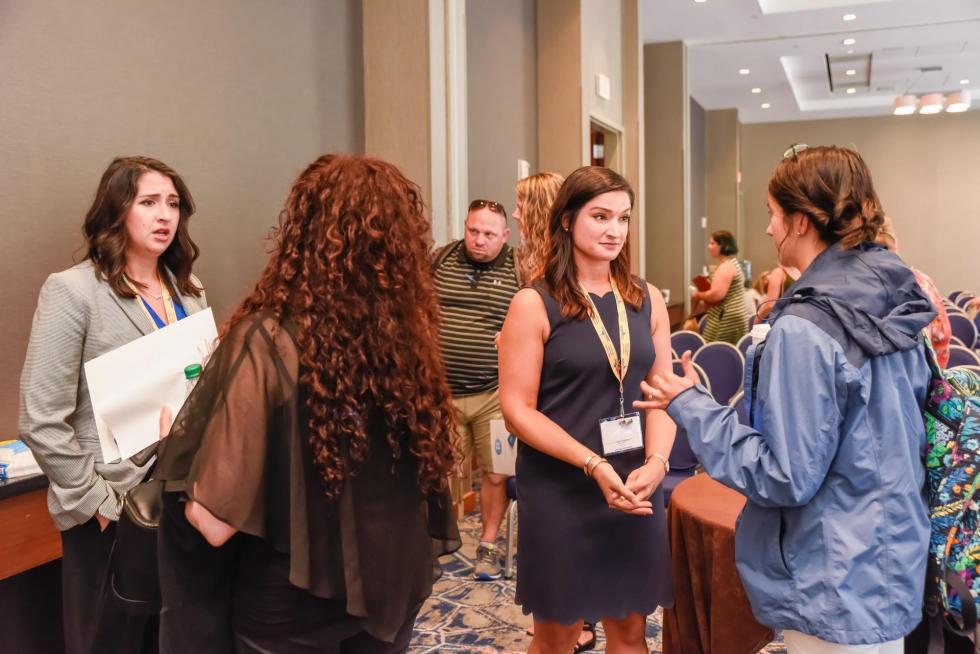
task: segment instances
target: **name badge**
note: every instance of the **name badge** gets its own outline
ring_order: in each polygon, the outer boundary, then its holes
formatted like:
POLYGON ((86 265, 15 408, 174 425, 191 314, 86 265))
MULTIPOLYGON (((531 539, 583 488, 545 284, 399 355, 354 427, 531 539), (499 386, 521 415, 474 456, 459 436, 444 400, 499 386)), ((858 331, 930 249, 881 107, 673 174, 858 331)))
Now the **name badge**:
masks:
POLYGON ((624 415, 607 418, 600 420, 600 427, 603 450, 603 455, 607 456, 636 450, 644 448, 640 416, 638 411, 624 415))

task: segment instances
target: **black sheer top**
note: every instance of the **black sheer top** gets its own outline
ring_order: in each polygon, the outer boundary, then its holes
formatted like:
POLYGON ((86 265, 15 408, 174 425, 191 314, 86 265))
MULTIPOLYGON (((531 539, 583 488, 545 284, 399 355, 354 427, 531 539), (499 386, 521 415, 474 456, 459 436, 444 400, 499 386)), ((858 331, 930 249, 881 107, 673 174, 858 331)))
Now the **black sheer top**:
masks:
POLYGON ((166 492, 183 492, 240 532, 262 539, 289 559, 289 583, 321 598, 346 598, 347 614, 363 619, 364 629, 377 638, 391 640, 408 615, 430 594, 437 564, 433 556, 454 551, 461 544, 448 492, 423 496, 417 482, 417 459, 403 446, 401 458, 395 460, 387 440, 391 430, 380 410, 364 409, 370 454, 354 467, 337 499, 329 500, 308 439, 305 399, 299 380, 298 350, 289 324, 280 325, 270 316, 254 315, 236 325, 217 348, 162 446, 154 478, 165 481, 166 492))

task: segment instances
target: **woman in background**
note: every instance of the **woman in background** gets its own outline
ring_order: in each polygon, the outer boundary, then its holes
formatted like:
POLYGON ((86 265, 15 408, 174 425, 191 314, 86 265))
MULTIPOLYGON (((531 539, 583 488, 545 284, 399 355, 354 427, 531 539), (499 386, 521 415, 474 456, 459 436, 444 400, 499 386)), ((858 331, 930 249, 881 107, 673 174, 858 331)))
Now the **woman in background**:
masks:
POLYGON ((766 293, 765 297, 762 301, 756 314, 759 321, 766 320, 773 309, 776 302, 800 277, 800 271, 795 267, 779 265, 768 273, 767 282, 766 293))
POLYGON ((199 251, 189 235, 189 220, 195 209, 191 194, 179 175, 166 164, 146 156, 115 158, 103 174, 83 227, 86 246, 85 261, 69 269, 49 276, 41 289, 22 374, 19 437, 27 443, 48 479, 48 508, 62 538, 62 605, 67 653, 116 653, 156 651, 156 619, 126 615, 113 598, 108 585, 110 557, 124 494, 144 478, 147 469, 127 459, 108 463, 102 451, 84 371, 84 363, 207 307, 202 284, 191 272, 199 251))
POLYGON ((723 341, 735 344, 748 332, 748 316, 744 296, 744 277, 742 269, 735 256, 738 251, 736 242, 730 231, 720 230, 713 233, 709 238, 708 253, 719 261, 711 279, 711 287, 705 291, 695 291, 692 296, 693 302, 704 301, 709 308, 707 312, 707 322, 703 335, 706 342, 723 341))
MULTIPOLYGON (((946 368, 949 361, 952 330, 949 319, 942 296, 932 279, 922 271, 912 267, 913 272, 920 287, 929 297, 937 313, 936 317, 928 327, 927 332, 936 355, 937 361, 942 368, 946 368)), ((898 238, 890 218, 886 215, 882 224, 876 241, 894 253, 899 254, 898 238)))
POLYGON ((269 652, 396 653, 408 648, 416 615, 432 588, 437 556, 460 546, 446 481, 456 465, 454 411, 438 345, 438 312, 428 251, 431 238, 419 188, 388 163, 367 157, 326 155, 309 165, 294 183, 281 214, 274 252, 256 287, 231 318, 218 347, 163 444, 155 476, 166 483, 158 538, 162 602, 160 645, 165 653, 269 652))
POLYGON ((519 180, 516 185, 516 206, 512 216, 519 226, 520 240, 516 255, 520 278, 524 284, 529 284, 543 274, 544 264, 548 249, 548 218, 552 204, 564 180, 564 176, 551 172, 543 172, 519 180))

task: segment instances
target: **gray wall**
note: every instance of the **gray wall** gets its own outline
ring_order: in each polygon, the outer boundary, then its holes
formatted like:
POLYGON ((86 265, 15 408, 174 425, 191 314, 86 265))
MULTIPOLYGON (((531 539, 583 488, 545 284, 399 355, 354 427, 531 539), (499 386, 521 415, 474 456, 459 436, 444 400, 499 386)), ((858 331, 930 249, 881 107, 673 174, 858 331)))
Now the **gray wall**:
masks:
MULTIPOLYGON (((532 174, 539 172, 537 156, 538 139, 537 128, 536 13, 534 0, 466 0, 467 44, 468 186, 470 198, 492 199, 502 203, 509 214, 514 210, 518 159, 528 160, 532 174)), ((518 241, 516 225, 510 220, 513 244, 518 241)), ((570 171, 555 171, 566 174, 570 171)))
POLYGON ((793 143, 855 146, 869 165, 879 197, 897 232, 903 259, 930 275, 944 295, 959 288, 980 291, 980 277, 977 273, 978 247, 980 240, 980 146, 980 110, 959 114, 917 115, 742 125, 740 138, 743 182, 746 257, 753 260, 755 275, 775 264, 775 248, 765 231, 768 220, 765 208, 768 179, 786 148, 793 143))
POLYGON ((190 229, 203 254, 195 267, 221 320, 251 286, 267 257, 263 238, 273 226, 290 183, 304 165, 323 152, 364 150, 360 4, 357 0, 268 2, 264 0, 180 0, 153 4, 111 0, 94 3, 36 0, 29 2, 0 2, 0 205, 7 234, 0 245, 4 271, 0 297, 0 366, 5 371, 0 382, 0 438, 15 434, 18 381, 38 290, 47 274, 70 267, 82 243, 80 226, 104 167, 118 154, 147 154, 169 163, 184 177, 199 206, 190 229))

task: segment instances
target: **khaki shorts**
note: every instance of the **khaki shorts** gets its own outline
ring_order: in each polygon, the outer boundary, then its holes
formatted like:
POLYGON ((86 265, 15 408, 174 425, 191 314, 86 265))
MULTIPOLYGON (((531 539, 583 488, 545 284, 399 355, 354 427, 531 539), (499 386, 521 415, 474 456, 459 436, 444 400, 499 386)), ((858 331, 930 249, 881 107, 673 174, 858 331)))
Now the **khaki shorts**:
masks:
POLYGON ((469 466, 474 455, 480 469, 484 472, 493 473, 491 442, 490 421, 496 419, 502 419, 498 389, 492 391, 454 398, 453 402, 456 412, 461 449, 464 457, 464 466, 469 466))

